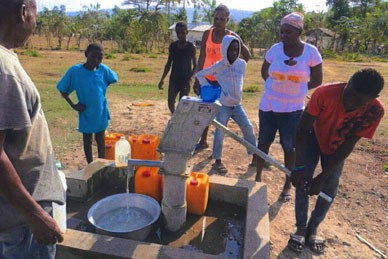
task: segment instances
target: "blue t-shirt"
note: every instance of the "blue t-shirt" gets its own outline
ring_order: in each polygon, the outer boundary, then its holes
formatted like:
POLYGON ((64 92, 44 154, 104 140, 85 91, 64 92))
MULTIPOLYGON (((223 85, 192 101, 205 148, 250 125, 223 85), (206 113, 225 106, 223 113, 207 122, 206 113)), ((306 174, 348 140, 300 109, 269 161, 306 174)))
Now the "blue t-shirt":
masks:
POLYGON ((111 70, 108 66, 101 64, 94 70, 89 70, 84 67, 83 64, 78 64, 71 67, 62 78, 57 85, 57 89, 62 93, 70 94, 75 91, 79 102, 85 105, 86 109, 83 112, 79 112, 79 117, 78 130, 83 133, 94 133, 102 131, 106 129, 110 118, 106 96, 106 90, 109 84, 117 82, 118 80, 117 74, 111 70))

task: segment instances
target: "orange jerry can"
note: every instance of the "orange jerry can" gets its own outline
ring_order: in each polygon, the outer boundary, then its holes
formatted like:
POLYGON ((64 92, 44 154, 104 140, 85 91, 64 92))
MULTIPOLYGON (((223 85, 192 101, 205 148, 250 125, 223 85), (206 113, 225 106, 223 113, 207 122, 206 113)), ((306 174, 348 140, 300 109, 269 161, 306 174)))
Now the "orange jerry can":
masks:
POLYGON ((158 174, 159 168, 155 167, 140 167, 136 170, 135 177, 135 193, 143 194, 151 197, 158 201, 160 203, 162 199, 163 191, 163 176, 158 174))
POLYGON ((131 149, 131 158, 136 159, 137 159, 136 154, 135 156, 135 151, 136 147, 138 144, 138 137, 140 136, 136 135, 132 135, 128 137, 128 142, 130 143, 131 149))
POLYGON ((118 133, 108 133, 110 134, 105 134, 105 158, 111 160, 115 160, 115 145, 117 141, 119 141, 121 136, 124 136, 124 134, 118 133))
POLYGON ((186 181, 186 190, 187 212, 196 215, 203 215, 206 210, 208 201, 209 191, 209 177, 206 173, 196 172, 192 172, 189 177, 186 181))
POLYGON ((145 134, 138 135, 140 136, 134 135, 129 137, 128 140, 130 143, 132 148, 131 152, 132 156, 133 159, 154 160, 159 160, 159 154, 156 149, 160 142, 160 138, 159 137, 155 135, 145 134))

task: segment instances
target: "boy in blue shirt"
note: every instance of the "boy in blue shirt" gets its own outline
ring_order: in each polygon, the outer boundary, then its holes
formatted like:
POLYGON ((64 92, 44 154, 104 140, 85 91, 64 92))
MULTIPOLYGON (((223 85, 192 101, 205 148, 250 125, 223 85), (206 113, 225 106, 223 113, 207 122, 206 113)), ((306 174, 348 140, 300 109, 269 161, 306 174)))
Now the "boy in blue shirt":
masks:
POLYGON ((99 44, 91 43, 85 51, 86 63, 82 64, 77 64, 69 68, 69 69, 57 85, 57 88, 72 108, 78 112, 79 118, 78 129, 83 135, 83 141, 85 156, 88 163, 93 162, 92 145, 92 135, 95 134, 95 138, 97 145, 99 158, 105 158, 105 132, 110 118, 106 96, 107 87, 112 83, 116 83, 118 80, 117 74, 107 66, 101 63, 103 58, 104 50, 99 44), (79 103, 74 103, 69 96, 74 90, 76 94, 79 103))

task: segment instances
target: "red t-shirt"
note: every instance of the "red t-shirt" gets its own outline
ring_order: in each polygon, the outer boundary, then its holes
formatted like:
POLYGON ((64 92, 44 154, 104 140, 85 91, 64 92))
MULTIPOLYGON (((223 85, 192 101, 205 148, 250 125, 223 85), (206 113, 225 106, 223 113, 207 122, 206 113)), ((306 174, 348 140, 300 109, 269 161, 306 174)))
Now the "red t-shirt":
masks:
POLYGON ((314 128, 320 147, 322 153, 327 155, 331 154, 339 148, 349 135, 354 135, 361 137, 372 138, 384 114, 384 108, 382 104, 379 100, 375 99, 363 106, 351 112, 346 112, 342 103, 343 91, 347 83, 341 83, 337 84, 331 84, 318 87, 312 95, 306 109, 309 114, 315 117, 314 128))

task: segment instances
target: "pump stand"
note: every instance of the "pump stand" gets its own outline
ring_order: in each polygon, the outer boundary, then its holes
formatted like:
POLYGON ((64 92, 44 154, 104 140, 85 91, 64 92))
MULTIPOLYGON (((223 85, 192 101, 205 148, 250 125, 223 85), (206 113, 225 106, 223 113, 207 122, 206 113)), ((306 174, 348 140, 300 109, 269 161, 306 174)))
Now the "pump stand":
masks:
POLYGON ((190 172, 186 172, 186 165, 188 160, 193 154, 196 145, 205 128, 209 126, 215 118, 220 106, 219 102, 211 103, 205 103, 199 98, 185 96, 180 101, 176 109, 165 130, 158 147, 158 151, 164 153, 164 160, 163 164, 164 174, 164 182, 162 206, 162 212, 166 229, 173 231, 177 231, 183 226, 186 220, 187 205, 186 204, 186 180, 190 172))

